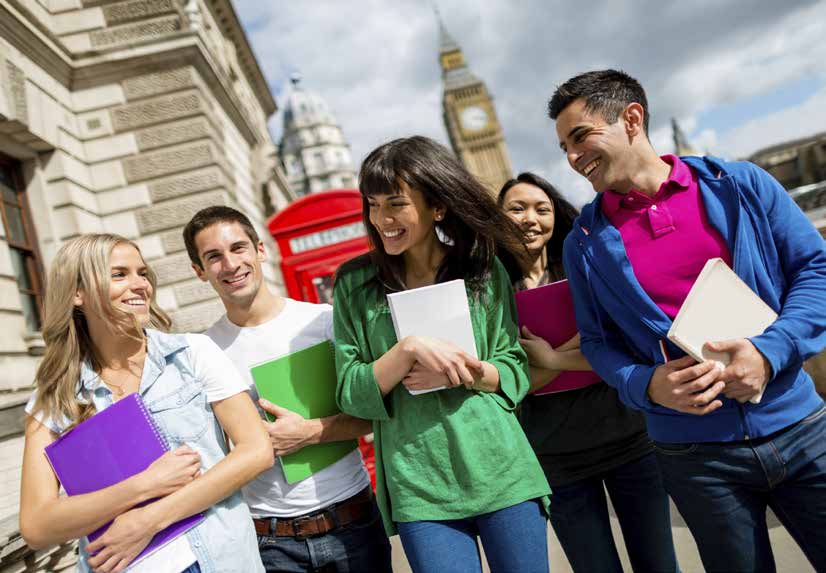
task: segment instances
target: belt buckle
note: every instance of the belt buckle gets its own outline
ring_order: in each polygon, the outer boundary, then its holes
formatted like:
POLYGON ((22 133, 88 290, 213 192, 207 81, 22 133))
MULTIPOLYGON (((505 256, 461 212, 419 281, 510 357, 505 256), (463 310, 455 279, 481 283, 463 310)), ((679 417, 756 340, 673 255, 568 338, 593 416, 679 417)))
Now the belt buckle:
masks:
POLYGON ((311 538, 319 535, 317 532, 313 535, 304 535, 299 532, 299 530, 302 525, 303 524, 312 522, 316 516, 299 516, 291 520, 293 526, 294 538, 297 540, 301 540, 311 538))

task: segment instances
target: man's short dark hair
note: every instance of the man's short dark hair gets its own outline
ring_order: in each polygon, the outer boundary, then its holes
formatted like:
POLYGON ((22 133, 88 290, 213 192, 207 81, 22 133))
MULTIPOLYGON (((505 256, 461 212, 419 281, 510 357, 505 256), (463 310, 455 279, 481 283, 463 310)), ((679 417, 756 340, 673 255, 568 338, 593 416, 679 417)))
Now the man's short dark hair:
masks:
POLYGON ((207 228, 219 223, 238 223, 256 247, 260 241, 259 237, 248 217, 239 211, 228 206, 212 206, 203 209, 196 213, 183 229, 183 238, 187 252, 191 261, 200 268, 204 268, 199 256, 195 242, 195 238, 198 233, 207 228))
POLYGON ((583 73, 568 80, 557 88, 548 104, 548 113, 551 119, 556 120, 560 113, 577 99, 584 99, 586 111, 600 113, 608 123, 616 122, 623 110, 631 103, 639 103, 644 109, 643 127, 647 138, 648 134, 649 118, 648 104, 645 92, 640 83, 623 71, 609 69, 583 73))

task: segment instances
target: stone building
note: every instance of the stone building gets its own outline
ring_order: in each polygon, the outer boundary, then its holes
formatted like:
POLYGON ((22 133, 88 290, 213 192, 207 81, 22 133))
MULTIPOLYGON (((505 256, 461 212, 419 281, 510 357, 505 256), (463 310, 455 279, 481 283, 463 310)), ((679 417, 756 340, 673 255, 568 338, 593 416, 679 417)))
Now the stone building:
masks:
MULTIPOLYGON (((17 532, 22 410, 42 347, 38 303, 43 295, 45 271, 62 242, 83 232, 106 231, 119 233, 136 240, 159 277, 158 300, 173 318, 176 330, 197 331, 209 325, 222 310, 208 285, 195 279, 181 240, 182 225, 200 208, 214 204, 234 204, 250 215, 274 257, 278 255, 265 229, 265 215, 287 204, 291 199, 266 122, 277 108, 230 0, 0 0, 0 315, 0 481, 0 572, 54 568, 48 562, 72 558, 69 548, 33 553, 23 544, 17 532)), ((267 280, 277 285, 281 281, 273 261, 265 270, 267 280)))
POLYGON ((826 131, 812 136, 775 145, 758 151, 748 159, 761 166, 774 176, 788 191, 826 238, 826 131))
POLYGON ((439 19, 439 60, 442 71, 443 93, 443 120, 454 152, 469 171, 473 174, 493 193, 498 192, 504 182, 512 177, 512 169, 501 125, 498 120, 493 100, 484 82, 475 75, 468 67, 461 49, 439 19))
POLYGON ((301 79, 297 73, 291 78, 292 89, 283 110, 283 135, 279 147, 279 156, 291 189, 295 195, 301 196, 329 189, 357 187, 357 181, 349 144, 345 139, 342 131, 326 102, 319 94, 305 89, 300 83, 301 79))

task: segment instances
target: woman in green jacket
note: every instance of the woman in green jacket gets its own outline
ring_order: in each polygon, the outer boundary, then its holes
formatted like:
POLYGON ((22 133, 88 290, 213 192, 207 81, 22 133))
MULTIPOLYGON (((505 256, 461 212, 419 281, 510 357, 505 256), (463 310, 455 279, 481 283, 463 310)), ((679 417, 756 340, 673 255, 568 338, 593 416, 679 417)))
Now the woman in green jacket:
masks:
POLYGON ((377 496, 389 535, 398 531, 414 572, 482 571, 475 537, 480 536, 491 571, 548 571, 546 513, 550 488, 513 411, 530 387, 526 357, 519 344, 512 290, 508 277, 494 254, 497 241, 520 249, 521 232, 498 208, 490 194, 464 168, 448 150, 428 138, 416 137, 391 141, 373 151, 362 164, 360 179, 364 220, 373 250, 341 267, 334 290, 334 316, 339 407, 348 414, 373 420, 377 463, 377 496), (461 278, 465 280, 478 355, 477 360, 447 341, 414 336, 396 340, 386 294, 461 278), (407 390, 424 390, 445 386, 449 389, 414 395, 407 390))

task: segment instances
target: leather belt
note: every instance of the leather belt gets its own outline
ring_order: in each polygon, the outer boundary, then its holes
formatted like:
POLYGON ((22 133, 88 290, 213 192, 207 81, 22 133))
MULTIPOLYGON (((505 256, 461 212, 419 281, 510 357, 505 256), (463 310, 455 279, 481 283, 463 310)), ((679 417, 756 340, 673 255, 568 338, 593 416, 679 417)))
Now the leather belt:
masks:
POLYGON ((372 510, 372 489, 368 486, 357 494, 343 501, 331 505, 314 513, 290 518, 253 518, 256 534, 263 536, 291 537, 309 538, 325 534, 337 528, 359 520, 369 515, 372 510))

